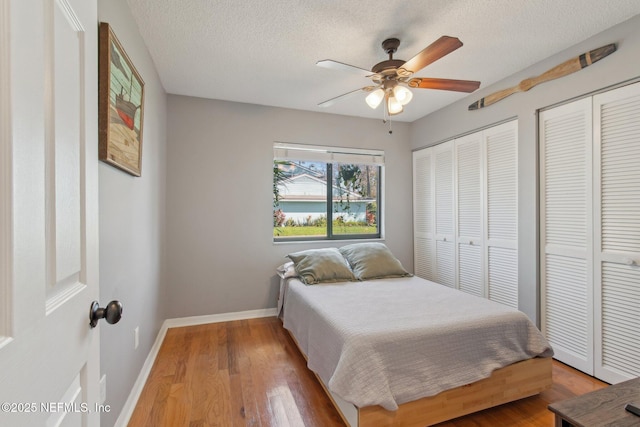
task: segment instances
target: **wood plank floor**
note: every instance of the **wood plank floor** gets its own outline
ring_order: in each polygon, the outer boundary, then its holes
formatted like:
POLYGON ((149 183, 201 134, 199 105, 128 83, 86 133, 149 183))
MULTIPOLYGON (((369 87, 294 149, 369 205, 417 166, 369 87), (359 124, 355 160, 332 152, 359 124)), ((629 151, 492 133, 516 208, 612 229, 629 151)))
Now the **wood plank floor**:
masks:
MULTIPOLYGON (((312 373, 306 367, 306 363, 280 321, 274 317, 169 329, 129 424, 133 427, 144 426, 198 427, 215 426, 345 426, 312 373)), ((553 367, 553 387, 539 395, 439 424, 438 427, 495 426, 553 426, 553 415, 546 409, 548 404, 586 393, 606 386, 606 384, 554 360, 553 367)))

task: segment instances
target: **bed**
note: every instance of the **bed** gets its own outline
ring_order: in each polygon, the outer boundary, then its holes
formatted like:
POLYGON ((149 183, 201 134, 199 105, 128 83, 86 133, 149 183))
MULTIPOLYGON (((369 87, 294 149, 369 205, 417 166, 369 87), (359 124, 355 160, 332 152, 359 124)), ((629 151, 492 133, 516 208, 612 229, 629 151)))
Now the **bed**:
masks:
POLYGON ((470 295, 408 274, 382 243, 347 245, 339 250, 332 248, 289 254, 295 264, 283 268, 280 304, 283 325, 288 331, 348 425, 361 427, 391 425, 430 425, 493 406, 536 394, 551 386, 551 358, 553 351, 544 337, 523 313, 488 300, 470 295))

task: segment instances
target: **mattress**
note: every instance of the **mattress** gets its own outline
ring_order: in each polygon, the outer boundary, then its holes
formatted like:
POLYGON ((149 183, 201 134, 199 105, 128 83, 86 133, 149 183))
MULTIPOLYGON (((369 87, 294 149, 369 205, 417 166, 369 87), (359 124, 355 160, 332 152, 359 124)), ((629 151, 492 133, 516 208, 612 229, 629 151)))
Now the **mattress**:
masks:
POLYGON ((283 323, 297 341, 308 360, 308 367, 317 374, 332 392, 358 407, 379 405, 388 410, 396 410, 398 405, 489 377, 494 370, 533 357, 550 357, 554 353, 547 341, 526 315, 515 309, 416 277, 407 277, 358 282, 306 285, 294 278, 284 279, 283 302, 283 323))

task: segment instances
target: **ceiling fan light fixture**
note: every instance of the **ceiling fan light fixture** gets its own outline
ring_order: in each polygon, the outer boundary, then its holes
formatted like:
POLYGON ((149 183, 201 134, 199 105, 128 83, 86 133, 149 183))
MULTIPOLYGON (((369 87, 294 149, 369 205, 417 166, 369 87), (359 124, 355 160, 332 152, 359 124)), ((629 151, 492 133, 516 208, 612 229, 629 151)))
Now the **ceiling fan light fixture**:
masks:
POLYGON ((374 91, 373 91, 365 98, 366 102, 370 108, 375 109, 378 107, 384 98, 385 93, 383 89, 379 88, 374 91))
POLYGON ((395 115, 401 113, 403 110, 403 105, 397 100, 395 96, 392 95, 388 97, 387 102, 387 108, 389 115, 395 115))
POLYGON ((401 105, 407 105, 412 99, 413 95, 411 91, 407 88, 398 84, 393 89, 393 95, 396 99, 401 105))

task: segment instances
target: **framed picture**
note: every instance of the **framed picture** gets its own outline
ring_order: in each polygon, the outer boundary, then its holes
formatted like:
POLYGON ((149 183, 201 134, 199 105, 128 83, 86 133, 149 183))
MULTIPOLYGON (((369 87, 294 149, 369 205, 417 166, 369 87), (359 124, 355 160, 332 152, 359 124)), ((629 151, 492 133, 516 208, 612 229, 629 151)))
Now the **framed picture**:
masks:
POLYGON ((141 176, 143 123, 144 109, 144 83, 127 54, 115 35, 108 23, 100 23, 99 30, 99 159, 111 165, 136 176, 141 176))

